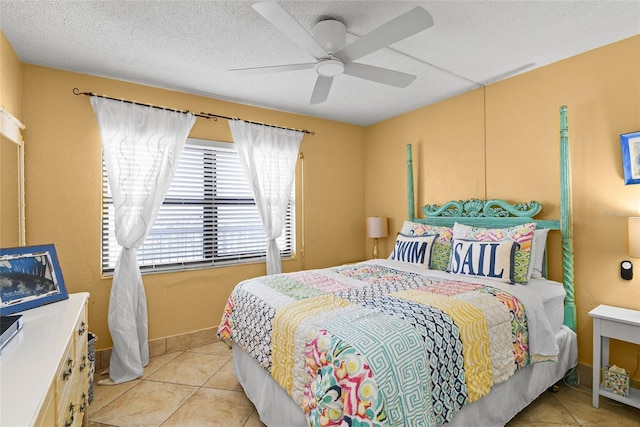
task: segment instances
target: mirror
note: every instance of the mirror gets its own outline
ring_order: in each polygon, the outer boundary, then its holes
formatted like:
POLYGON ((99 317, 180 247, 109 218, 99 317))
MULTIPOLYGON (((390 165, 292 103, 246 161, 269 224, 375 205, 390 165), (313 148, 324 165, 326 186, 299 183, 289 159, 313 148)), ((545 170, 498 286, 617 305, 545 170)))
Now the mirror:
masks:
POLYGON ((24 184, 24 146, 20 130, 25 129, 23 125, 0 105, 0 239, 0 247, 4 248, 21 246, 25 246, 24 184))

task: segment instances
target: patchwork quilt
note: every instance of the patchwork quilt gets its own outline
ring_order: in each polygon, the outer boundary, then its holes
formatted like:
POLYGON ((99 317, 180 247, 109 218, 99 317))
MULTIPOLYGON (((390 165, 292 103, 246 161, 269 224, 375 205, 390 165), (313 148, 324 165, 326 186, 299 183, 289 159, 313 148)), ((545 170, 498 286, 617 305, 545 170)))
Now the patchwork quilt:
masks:
POLYGON ((451 420, 464 404, 477 400, 488 393, 493 385, 506 380, 518 369, 530 363, 528 320, 523 303, 513 295, 499 287, 435 277, 374 262, 366 262, 326 269, 265 276, 241 282, 229 297, 218 332, 220 340, 240 346, 260 364, 306 413, 311 426, 437 426, 451 420))

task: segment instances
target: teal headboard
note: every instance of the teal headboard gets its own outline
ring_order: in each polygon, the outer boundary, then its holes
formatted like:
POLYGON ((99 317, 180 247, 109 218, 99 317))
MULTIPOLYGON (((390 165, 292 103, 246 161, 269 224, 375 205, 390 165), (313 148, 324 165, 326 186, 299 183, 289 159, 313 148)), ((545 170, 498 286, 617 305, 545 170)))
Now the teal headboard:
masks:
POLYGON ((567 114, 567 107, 563 105, 560 109, 560 193, 561 197, 560 206, 561 216, 559 220, 538 220, 533 217, 542 210, 542 205, 535 201, 517 203, 513 204, 501 199, 485 200, 472 199, 466 200, 450 201, 442 205, 427 205, 422 208, 423 218, 416 217, 413 172, 412 148, 410 143, 407 147, 408 219, 413 222, 424 223, 441 226, 453 226, 455 222, 481 227, 505 227, 532 222, 536 222, 536 227, 554 230, 560 230, 562 238, 562 254, 563 284, 566 291, 564 319, 564 324, 576 332, 576 310, 574 296, 574 264, 571 210, 571 179, 567 114))

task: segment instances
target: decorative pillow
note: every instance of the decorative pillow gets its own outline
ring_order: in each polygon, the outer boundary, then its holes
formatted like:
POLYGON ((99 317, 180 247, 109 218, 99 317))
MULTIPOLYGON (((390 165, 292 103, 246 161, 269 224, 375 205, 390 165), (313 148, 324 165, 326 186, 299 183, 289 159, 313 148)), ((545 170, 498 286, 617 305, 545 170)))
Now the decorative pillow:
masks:
POLYGON ((431 259, 434 241, 437 237, 436 235, 422 236, 409 236, 401 234, 398 234, 393 251, 391 255, 390 259, 409 263, 429 267, 431 259))
POLYGON ((451 273, 456 274, 482 277, 497 280, 511 284, 514 284, 514 256, 519 247, 518 242, 512 240, 494 241, 480 241, 459 239, 453 238, 452 245, 450 268, 451 273))
POLYGON ((458 239, 495 242, 505 240, 513 240, 520 244, 514 255, 514 279, 516 283, 527 284, 527 276, 531 255, 531 246, 536 225, 535 223, 528 223, 511 227, 491 229, 474 227, 462 224, 455 223, 453 230, 453 238, 458 239))
POLYGON ((430 269, 446 271, 451 253, 451 240, 453 235, 453 231, 452 227, 436 226, 408 221, 404 221, 401 233, 408 236, 437 235, 438 236, 434 243, 432 251, 431 261, 429 265, 430 269))
POLYGON ((535 229, 532 243, 531 256, 528 274, 528 279, 533 278, 538 279, 544 277, 544 257, 546 249, 546 242, 549 229, 535 229))

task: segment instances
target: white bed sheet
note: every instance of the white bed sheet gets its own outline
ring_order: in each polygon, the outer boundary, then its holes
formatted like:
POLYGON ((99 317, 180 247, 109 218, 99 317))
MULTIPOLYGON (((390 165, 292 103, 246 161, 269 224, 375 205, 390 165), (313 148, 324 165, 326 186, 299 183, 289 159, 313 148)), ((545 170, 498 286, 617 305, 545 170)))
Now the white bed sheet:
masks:
MULTIPOLYGON (((567 372, 577 364, 577 335, 564 325, 555 335, 560 352, 557 362, 541 362, 517 371, 508 381, 495 385, 487 396, 464 407, 447 426, 465 426, 478 425, 479 419, 484 427, 502 427, 519 412, 531 403, 548 388, 563 378, 567 372)), ((263 423, 270 427, 304 427, 308 426, 304 413, 272 378, 268 372, 261 368, 255 360, 238 346, 233 346, 233 369, 248 398, 253 402, 263 423)))
POLYGON ((557 282, 544 279, 531 279, 527 285, 516 285, 519 286, 526 286, 534 290, 542 300, 544 310, 547 315, 551 327, 554 333, 558 332, 563 325, 564 319, 564 300, 566 296, 566 292, 562 283, 557 282))

